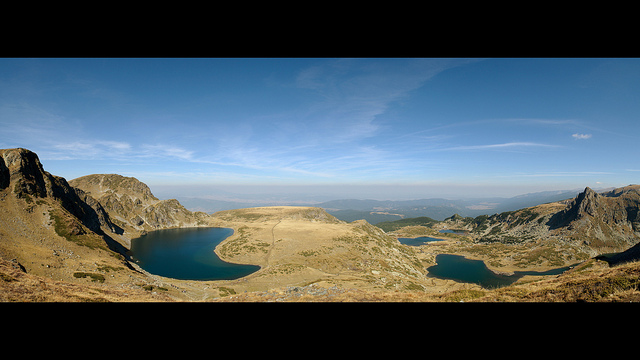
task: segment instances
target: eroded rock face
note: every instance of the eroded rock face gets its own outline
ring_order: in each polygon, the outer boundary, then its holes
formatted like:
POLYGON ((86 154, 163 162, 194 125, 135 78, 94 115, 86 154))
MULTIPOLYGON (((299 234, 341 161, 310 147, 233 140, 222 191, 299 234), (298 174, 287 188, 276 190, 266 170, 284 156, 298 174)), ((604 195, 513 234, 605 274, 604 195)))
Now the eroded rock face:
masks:
POLYGON ((153 195, 149 187, 135 178, 112 174, 95 174, 73 179, 69 183, 73 186, 87 193, 97 200, 117 225, 132 233, 179 227, 185 227, 206 225, 208 217, 206 213, 188 211, 176 199, 160 200, 153 195))
POLYGON ((634 245, 640 241, 640 186, 633 185, 598 194, 588 187, 567 205, 565 209, 553 215, 548 222, 550 230, 567 237, 584 243, 594 249, 604 249, 601 251, 620 251, 634 245))
POLYGON ((26 149, 18 148, 14 149, 0 149, 0 190, 7 190, 16 197, 33 203, 39 199, 48 199, 56 202, 91 231, 101 235, 106 232, 121 235, 127 230, 131 230, 129 238, 138 236, 140 232, 167 228, 206 225, 208 216, 204 213, 193 213, 185 208, 176 200, 160 200, 154 196, 148 186, 134 178, 113 174, 100 174, 86 176, 67 182, 64 178, 52 175, 44 170, 36 153, 26 149))
POLYGON ((26 149, 17 148, 15 149, 1 149, 0 182, 2 188, 11 187, 12 191, 18 196, 24 196, 26 195, 38 197, 43 197, 47 196, 48 189, 51 193, 51 181, 53 177, 44 171, 40 162, 36 154, 26 149))
POLYGON ((110 221, 108 215, 96 201, 83 192, 70 186, 64 178, 52 175, 45 171, 37 155, 27 149, 17 148, 15 149, 0 149, 0 189, 9 188, 16 197, 27 199, 50 198, 57 202, 72 215, 76 217, 89 229, 99 234, 102 232, 101 227, 103 226, 115 232, 115 227, 110 221))
POLYGON ((583 218, 588 215, 591 216, 596 216, 600 196, 593 190, 588 187, 577 196, 564 210, 556 214, 551 220, 549 224, 552 228, 557 228, 569 225, 572 222, 583 218))
POLYGON ((529 241, 548 240, 557 240, 576 247, 593 256, 605 253, 624 251, 640 242, 640 185, 631 185, 607 192, 599 193, 588 187, 574 198, 556 202, 543 204, 533 207, 486 216, 458 219, 452 217, 446 220, 448 226, 467 230, 474 236, 476 241, 484 243, 500 242, 506 244, 521 244, 529 241))

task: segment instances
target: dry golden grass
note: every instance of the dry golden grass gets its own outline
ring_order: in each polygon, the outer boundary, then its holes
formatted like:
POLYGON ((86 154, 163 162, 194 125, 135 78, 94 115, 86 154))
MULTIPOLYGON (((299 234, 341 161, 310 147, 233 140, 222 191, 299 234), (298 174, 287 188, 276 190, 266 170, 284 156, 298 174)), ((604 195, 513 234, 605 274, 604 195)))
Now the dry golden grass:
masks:
MULTIPOLYGON (((86 246, 57 235, 55 225, 48 211, 53 205, 45 202, 30 204, 29 211, 18 211, 25 201, 8 196, 1 200, 8 210, 1 214, 4 225, 0 232, 0 302, 149 302, 154 301, 339 302, 510 302, 640 301, 637 282, 640 266, 635 263, 610 268, 601 262, 590 260, 572 271, 557 277, 524 278, 514 285, 489 291, 476 285, 426 277, 424 266, 439 252, 461 252, 489 261, 494 256, 519 260, 517 253, 526 254, 525 249, 497 244, 477 246, 461 237, 417 248, 401 245, 395 239, 363 221, 348 223, 337 220, 320 209, 304 207, 273 207, 244 209, 218 213, 210 217, 210 226, 232 227, 236 232, 215 250, 227 261, 261 265, 261 270, 242 279, 223 281, 182 281, 135 272, 122 266, 122 261, 105 250, 86 246), (27 273, 20 270, 10 258, 15 258, 27 268, 27 273)), ((498 269, 511 269, 502 262, 498 269)), ((545 254, 541 248, 533 254, 545 254)))
POLYGON ((28 274, 19 269, 15 263, 0 258, 0 302, 160 302, 173 301, 171 297, 164 294, 162 290, 157 289, 140 287, 117 288, 116 286, 107 286, 73 283, 66 281, 56 281, 46 277, 28 274))

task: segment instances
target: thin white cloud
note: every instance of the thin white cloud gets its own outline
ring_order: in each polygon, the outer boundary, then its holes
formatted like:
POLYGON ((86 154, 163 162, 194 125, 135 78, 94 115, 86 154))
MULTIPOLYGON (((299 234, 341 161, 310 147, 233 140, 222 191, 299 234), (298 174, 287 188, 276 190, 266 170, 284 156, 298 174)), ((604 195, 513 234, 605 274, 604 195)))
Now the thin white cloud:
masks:
POLYGON ((571 136, 575 139, 580 140, 590 139, 592 136, 591 134, 587 134, 575 133, 571 136))
POLYGON ((447 148, 442 150, 484 150, 503 149, 525 147, 536 147, 551 148, 558 147, 557 145, 553 145, 541 143, 529 142, 508 142, 510 143, 490 144, 484 145, 480 145, 460 146, 447 148))
POLYGON ((78 141, 67 143, 59 143, 54 145, 55 149, 65 150, 73 152, 80 152, 95 153, 104 150, 110 151, 114 150, 121 151, 127 151, 131 149, 131 145, 127 143, 123 142, 113 141, 104 141, 98 140, 96 141, 78 141))
POLYGON ((465 64, 474 60, 460 59, 394 59, 390 61, 378 61, 374 59, 340 59, 333 61, 326 61, 318 65, 303 70, 297 75, 296 84, 300 88, 314 91, 318 96, 318 100, 304 116, 304 124, 301 128, 306 130, 313 138, 322 135, 324 139, 339 143, 351 142, 371 137, 379 133, 382 128, 375 121, 378 116, 386 112, 391 104, 404 98, 434 76, 447 69, 465 64))
POLYGON ((131 149, 131 145, 125 142, 117 141, 89 140, 62 141, 56 140, 49 140, 46 147, 41 151, 37 151, 43 160, 83 160, 123 158, 129 156, 131 149))
POLYGON ((141 147, 142 151, 139 156, 144 157, 152 157, 173 158, 182 160, 189 161, 193 160, 193 156, 194 152, 180 147, 168 145, 156 145, 143 144, 141 147))

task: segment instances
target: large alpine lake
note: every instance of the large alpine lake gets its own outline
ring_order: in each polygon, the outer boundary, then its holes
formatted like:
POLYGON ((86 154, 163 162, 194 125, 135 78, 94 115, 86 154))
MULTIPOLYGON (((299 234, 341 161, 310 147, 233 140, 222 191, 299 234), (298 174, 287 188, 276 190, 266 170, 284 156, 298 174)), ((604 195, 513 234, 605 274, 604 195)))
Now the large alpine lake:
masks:
POLYGON ((260 269, 260 266, 228 263, 220 259, 214 251, 215 247, 225 239, 233 234, 233 230, 229 228, 187 228, 152 231, 138 238, 132 240, 129 254, 141 268, 152 274, 183 280, 232 280, 246 276, 260 269))
MULTIPOLYGON (((152 231, 138 238, 132 240, 129 254, 140 267, 151 274, 183 280, 232 280, 246 276, 260 269, 260 266, 229 263, 220 259, 214 251, 215 247, 225 239, 233 234, 233 230, 229 228, 187 228, 152 231)), ((517 271, 512 275, 497 274, 489 269, 482 260, 471 260, 459 255, 440 254, 436 256, 436 265, 427 268, 430 276, 464 282, 475 283, 486 288, 493 288, 505 286, 513 283, 525 275, 555 275, 560 274, 571 267, 563 267, 543 272, 531 271, 517 271)), ((407 245, 416 246, 423 245, 428 242, 443 240, 434 238, 423 237, 411 239, 404 238, 400 241, 407 245)))

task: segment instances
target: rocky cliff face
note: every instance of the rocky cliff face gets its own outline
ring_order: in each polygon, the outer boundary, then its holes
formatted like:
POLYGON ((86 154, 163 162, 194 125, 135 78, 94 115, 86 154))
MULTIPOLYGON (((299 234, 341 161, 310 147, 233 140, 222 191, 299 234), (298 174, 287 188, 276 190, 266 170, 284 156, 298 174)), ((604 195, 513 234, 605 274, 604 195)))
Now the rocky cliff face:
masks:
POLYGON ((596 248, 609 248, 618 251, 625 250, 640 241, 640 220, 639 216, 640 204, 640 186, 633 185, 600 194, 588 188, 567 205, 567 208, 553 216, 549 222, 550 229, 578 241, 583 241, 586 245, 596 248))
MULTIPOLYGON (((102 237, 112 250, 122 253, 130 246, 130 240, 147 231, 177 227, 200 226, 207 225, 209 216, 204 213, 193 213, 184 208, 177 200, 159 200, 151 192, 148 186, 136 179, 113 174, 103 175, 91 175, 68 181, 61 177, 52 175, 44 169, 37 155, 28 149, 17 148, 15 149, 0 149, 0 191, 3 198, 9 194, 16 199, 22 199, 26 205, 25 210, 32 212, 39 206, 55 220, 58 231, 66 236, 96 235, 102 237)), ((3 206, 21 207, 23 205, 3 203, 3 206)))
POLYGON ((116 232, 116 227, 110 222, 108 214, 104 210, 95 200, 89 198, 84 192, 69 185, 64 178, 52 175, 44 170, 36 154, 26 149, 19 148, 15 149, 0 149, 0 190, 7 189, 15 196, 30 201, 47 198, 53 200, 69 213, 79 219, 81 223, 92 231, 102 235, 103 228, 109 231, 116 232))
POLYGON ((26 272, 59 280, 77 281, 74 273, 85 271, 94 271, 99 268, 123 269, 123 273, 128 271, 128 264, 123 255, 126 249, 112 237, 118 229, 110 220, 108 213, 102 208, 100 204, 81 190, 73 188, 64 178, 52 175, 44 170, 37 155, 29 150, 17 148, 15 149, 0 149, 0 257, 18 264, 21 269, 26 272))
POLYGON ((599 195, 593 190, 588 187, 574 199, 568 205, 565 209, 557 213, 551 220, 549 225, 553 228, 557 228, 565 226, 572 226, 573 222, 582 220, 588 217, 592 217, 597 216, 598 209, 600 206, 600 202, 601 196, 599 195))
POLYGON ((109 215, 113 223, 115 223, 129 239, 133 238, 146 231, 180 227, 207 226, 210 217, 205 213, 199 212, 192 212, 186 209, 176 199, 160 200, 154 196, 147 185, 132 177, 126 177, 115 174, 94 174, 70 180, 69 184, 81 190, 97 201, 109 215))
POLYGON ((595 255, 603 253, 623 251, 640 242, 640 185, 632 185, 599 194, 588 187, 573 199, 533 207, 516 211, 481 217, 466 221, 464 225, 476 235, 479 241, 516 243, 534 239, 549 238, 563 239, 584 247, 595 255))

